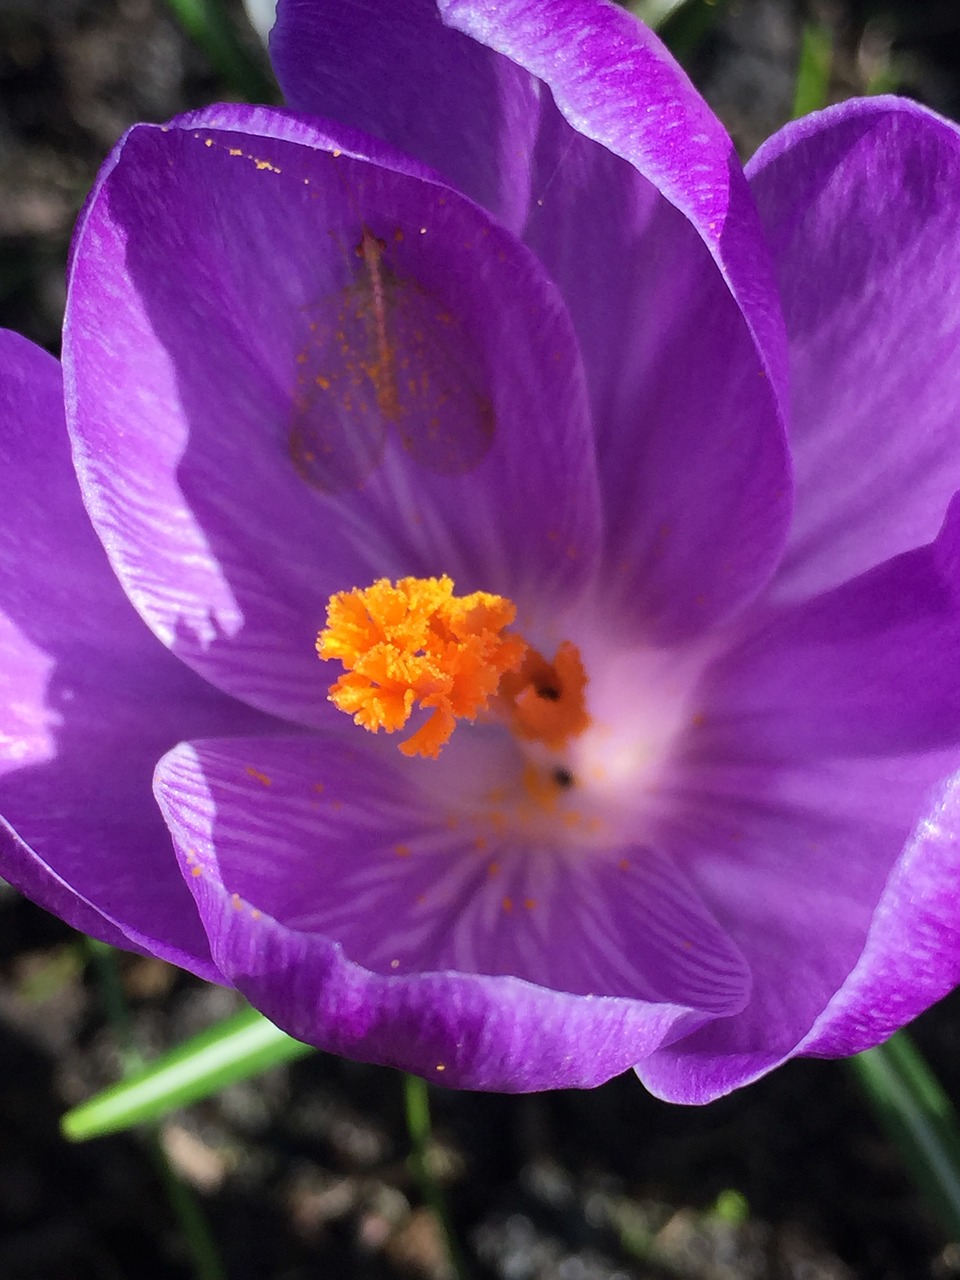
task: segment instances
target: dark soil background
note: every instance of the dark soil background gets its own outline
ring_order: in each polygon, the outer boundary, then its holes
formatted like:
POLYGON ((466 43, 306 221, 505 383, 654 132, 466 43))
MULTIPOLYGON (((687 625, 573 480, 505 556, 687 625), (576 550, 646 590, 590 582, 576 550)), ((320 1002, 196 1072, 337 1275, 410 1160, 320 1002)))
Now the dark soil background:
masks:
MULTIPOLYGON (((703 1109, 674 1108, 651 1099, 630 1075, 595 1091, 515 1098, 434 1091, 435 1160, 477 1280, 945 1280, 960 1273, 960 1242, 949 1242, 915 1193, 845 1063, 797 1062, 741 1093, 703 1109)), ((446 1275, 439 1235, 408 1168, 400 1079, 388 1071, 316 1056, 237 1087, 164 1123, 158 1139, 173 1165, 196 1190, 222 1251, 228 1280, 440 1279, 446 1275)), ((120 1059, 88 947, 65 927, 0 885, 0 1280, 186 1280, 192 1273, 146 1136, 128 1135, 70 1147, 57 1134, 61 1112, 119 1077, 120 1059)), ((57 350, 66 251, 74 218, 99 164, 124 127, 138 119, 155 120, 230 95, 158 0, 0 0, 0 321, 57 350)), ((960 5, 954 0, 809 0, 730 0, 717 6, 707 31, 676 31, 690 71, 747 154, 790 115, 803 24, 814 22, 833 32, 831 98, 847 97, 882 79, 950 116, 960 115, 960 5)), ((136 1041, 145 1054, 154 1055, 234 1009, 233 994, 204 986, 156 961, 123 955, 119 963, 136 1041)), ((955 996, 920 1020, 915 1034, 953 1097, 960 1097, 960 998, 955 996)))

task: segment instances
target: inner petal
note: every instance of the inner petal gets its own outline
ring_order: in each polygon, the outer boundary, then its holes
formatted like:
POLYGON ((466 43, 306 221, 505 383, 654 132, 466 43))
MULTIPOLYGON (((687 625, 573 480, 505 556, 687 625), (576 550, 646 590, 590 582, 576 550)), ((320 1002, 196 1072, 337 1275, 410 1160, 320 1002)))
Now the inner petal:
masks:
MULTIPOLYGON (((545 987, 581 995, 618 996, 682 1005, 715 1015, 733 1013, 746 999, 750 981, 741 957, 675 864, 643 844, 609 846, 588 859, 512 829, 500 834, 474 812, 456 788, 447 788, 446 804, 419 787, 416 771, 434 766, 378 752, 370 738, 355 752, 333 740, 210 741, 177 748, 160 766, 157 789, 191 882, 214 876, 234 894, 237 911, 266 913, 292 931, 336 940, 354 962, 384 976, 450 971, 519 977, 545 987)), ((502 749, 487 753, 470 738, 452 746, 457 777, 467 778, 505 766, 502 749)))
POLYGON ((578 589, 593 574, 600 540, 600 514, 583 370, 570 321, 555 287, 527 249, 469 202, 373 139, 331 137, 309 122, 262 108, 224 106, 159 128, 137 127, 115 152, 78 226, 64 343, 75 452, 89 510, 124 587, 155 632, 212 683, 259 707, 317 726, 327 708, 314 695, 316 667, 312 646, 331 592, 379 576, 455 571, 463 586, 515 592, 536 581, 544 598, 578 589))

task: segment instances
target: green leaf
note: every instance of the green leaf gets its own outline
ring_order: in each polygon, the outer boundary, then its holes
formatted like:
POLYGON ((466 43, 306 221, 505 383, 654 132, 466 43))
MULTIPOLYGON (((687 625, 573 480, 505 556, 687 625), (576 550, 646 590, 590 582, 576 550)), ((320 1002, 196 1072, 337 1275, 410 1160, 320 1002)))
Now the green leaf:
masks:
POLYGON ((156 1119, 173 1110, 212 1095, 226 1086, 314 1052, 312 1048, 288 1036, 250 1007, 202 1032, 143 1070, 128 1075, 123 1081, 68 1112, 61 1120, 62 1133, 69 1139, 79 1142, 156 1119))
POLYGON ((831 30, 825 25, 807 24, 803 31, 792 114, 792 118, 796 119, 827 106, 833 53, 833 39, 831 30))
POLYGON ((914 1180, 952 1239, 960 1238, 960 1127, 952 1104, 907 1033, 900 1032, 884 1044, 853 1057, 850 1061, 881 1122, 897 1146, 914 1180))
POLYGON ((244 44, 220 0, 167 0, 167 5, 188 34, 203 51, 214 69, 239 97, 251 102, 271 104, 278 100, 277 86, 259 61, 244 44))

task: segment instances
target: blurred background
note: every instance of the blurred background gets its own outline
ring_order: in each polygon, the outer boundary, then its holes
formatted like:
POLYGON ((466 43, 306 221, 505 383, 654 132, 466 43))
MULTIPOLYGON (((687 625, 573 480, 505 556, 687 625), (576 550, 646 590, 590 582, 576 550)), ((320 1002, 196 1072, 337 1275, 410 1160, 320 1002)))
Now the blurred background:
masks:
MULTIPOLYGON (((0 1280, 339 1280, 440 1280, 449 1274, 436 1222, 422 1202, 409 1162, 400 1078, 390 1072, 314 1055, 168 1118, 154 1136, 135 1133, 71 1147, 58 1135, 61 1112, 118 1078, 132 1049, 151 1057, 237 1008, 233 994, 202 985, 155 960, 103 954, 0 884, 0 1280), (172 1168, 207 1219, 217 1251, 202 1268, 188 1248, 166 1185, 172 1168)), ((630 1075, 596 1091, 514 1098, 435 1092, 431 1166, 446 1192, 475 1280, 945 1280, 960 1275, 960 1248, 918 1196, 845 1063, 793 1062, 765 1081, 704 1109, 679 1109, 654 1101, 630 1075)), ((64 268, 73 222, 102 159, 126 126, 227 98, 276 96, 263 49, 240 0, 0 0, 0 321, 57 352, 64 295, 64 268)), ((954 118, 960 117, 960 3, 944 0, 650 0, 636 5, 662 32, 746 155, 794 114, 860 93, 903 92, 954 118)), ((953 1100, 960 1098, 960 997, 955 996, 920 1020, 915 1036, 953 1100)))

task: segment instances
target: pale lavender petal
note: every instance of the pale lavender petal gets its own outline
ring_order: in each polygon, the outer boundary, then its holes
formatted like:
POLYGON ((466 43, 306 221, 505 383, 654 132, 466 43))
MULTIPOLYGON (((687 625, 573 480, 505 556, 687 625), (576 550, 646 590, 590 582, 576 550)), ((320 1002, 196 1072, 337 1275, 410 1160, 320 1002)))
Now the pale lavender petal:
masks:
POLYGON ((128 594, 163 641, 220 688, 264 709, 315 725, 332 716, 314 646, 329 595, 386 576, 450 574, 461 591, 484 589, 536 600, 545 612, 592 578, 599 542, 599 509, 582 369, 563 303, 530 254, 475 207, 368 139, 375 160, 355 159, 309 122, 265 108, 219 107, 162 128, 137 127, 114 153, 87 208, 75 245, 64 347, 70 421, 87 505, 128 594))
POLYGON ((595 1082, 631 1063, 669 1036, 741 1008, 748 993, 742 960, 675 865, 648 848, 596 849, 547 847, 503 829, 492 801, 466 808, 462 785, 439 794, 429 768, 315 738, 298 740, 200 742, 177 748, 159 766, 158 793, 208 930, 218 964, 258 1007, 295 1034, 322 1046, 432 1074, 443 1061, 445 1082, 469 1087, 523 1089, 595 1082), (411 1044, 406 1023, 416 1012, 440 1025, 411 1044), (536 1053, 522 1052, 524 1032, 534 1018, 539 1029, 536 1053), (566 1017, 563 1055, 555 1026, 566 1017), (547 1023, 545 1043, 538 1041, 541 1018, 547 1023))
POLYGON ((703 1031, 638 1068, 647 1086, 665 1097, 701 1102, 745 1083, 796 1052, 853 1052, 875 1043, 952 988, 960 977, 955 905, 960 878, 960 843, 952 778, 960 766, 960 704, 956 676, 960 654, 960 602, 957 591, 960 550, 960 501, 955 501, 936 543, 900 556, 807 604, 781 607, 713 669, 700 689, 701 707, 682 747, 670 799, 674 845, 713 910, 746 954, 754 976, 753 997, 743 1013, 703 1031))
POLYGON ((960 438, 957 433, 960 345, 960 241, 956 233, 956 193, 960 179, 960 129, 914 103, 884 98, 848 102, 788 126, 762 147, 747 168, 777 265, 793 365, 792 434, 797 473, 797 508, 790 546, 775 587, 781 597, 798 598, 829 588, 889 557, 931 540, 949 500, 960 485, 960 438))
POLYGON ((218 976, 194 905, 178 871, 171 844, 150 791, 156 758, 187 733, 253 731, 265 721, 204 685, 155 641, 122 594, 85 514, 68 452, 59 365, 52 357, 13 333, 0 335, 0 462, 4 477, 4 517, 0 531, 0 835, 0 873, 29 896, 80 929, 112 943, 151 952, 210 978, 218 976))

